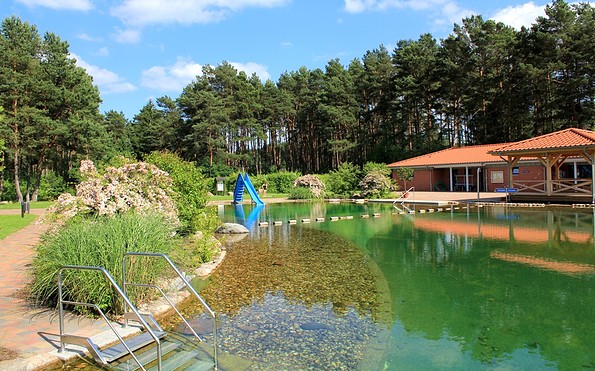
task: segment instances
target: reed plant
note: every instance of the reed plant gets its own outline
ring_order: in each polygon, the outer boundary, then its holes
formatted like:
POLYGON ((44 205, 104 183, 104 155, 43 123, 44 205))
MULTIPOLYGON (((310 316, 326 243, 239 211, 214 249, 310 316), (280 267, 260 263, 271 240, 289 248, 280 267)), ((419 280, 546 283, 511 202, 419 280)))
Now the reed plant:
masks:
MULTIPOLYGON (((104 267, 120 285, 122 281, 122 256, 129 251, 169 253, 177 241, 173 236, 173 226, 166 222, 163 215, 155 213, 141 214, 133 212, 127 212, 108 217, 104 216, 86 217, 74 217, 56 232, 46 235, 38 247, 38 253, 33 263, 34 279, 30 292, 35 302, 40 305, 56 306, 58 298, 57 275, 62 265, 76 265, 104 267)), ((66 270, 63 275, 64 298, 72 301, 97 303, 103 311, 109 314, 120 314, 123 304, 118 294, 99 271, 66 270)), ((163 277, 165 265, 161 262, 133 259, 128 281, 141 282, 155 282, 158 278, 163 277)), ((137 302, 150 299, 150 292, 146 290, 132 291, 128 293, 137 302)), ((91 314, 87 307, 74 307, 73 311, 84 314, 91 314)))

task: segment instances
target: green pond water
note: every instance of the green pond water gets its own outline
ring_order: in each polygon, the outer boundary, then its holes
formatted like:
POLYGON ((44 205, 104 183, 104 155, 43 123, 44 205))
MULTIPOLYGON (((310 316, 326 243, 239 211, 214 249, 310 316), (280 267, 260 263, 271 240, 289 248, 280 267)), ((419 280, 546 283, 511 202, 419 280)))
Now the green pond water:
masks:
MULTIPOLYGON (((463 207, 457 210, 428 213, 400 214, 392 205, 368 204, 293 203, 256 206, 221 206, 218 213, 224 221, 246 224, 251 233, 240 240, 225 242, 227 253, 225 260, 208 280, 192 282, 218 314, 220 370, 445 370, 576 370, 595 369, 595 265, 594 214, 592 209, 546 208, 463 207), (266 220, 268 227, 258 226, 266 220)), ((212 324, 191 300, 183 309, 195 330, 210 343, 212 339, 212 324)), ((167 319, 166 328, 188 335, 188 329, 175 318, 167 319)))
MULTIPOLYGON (((249 205, 220 207, 219 213, 224 220, 246 224, 252 232, 241 241, 228 243, 226 260, 207 282, 195 282, 203 295, 220 315, 220 351, 243 360, 230 368, 269 369, 362 369, 366 370, 489 369, 552 369, 575 370, 595 368, 595 251, 593 210, 570 209, 484 207, 430 213, 398 214, 393 205, 308 203, 304 204, 272 204, 260 209, 249 205), (298 221, 294 226, 287 223, 290 219, 298 221), (307 218, 312 219, 310 224, 300 222, 307 218), (264 220, 270 227, 259 227, 264 220)), ((200 327, 202 314, 197 313, 193 322, 200 327)), ((185 310, 190 313, 196 307, 191 304, 185 310)))

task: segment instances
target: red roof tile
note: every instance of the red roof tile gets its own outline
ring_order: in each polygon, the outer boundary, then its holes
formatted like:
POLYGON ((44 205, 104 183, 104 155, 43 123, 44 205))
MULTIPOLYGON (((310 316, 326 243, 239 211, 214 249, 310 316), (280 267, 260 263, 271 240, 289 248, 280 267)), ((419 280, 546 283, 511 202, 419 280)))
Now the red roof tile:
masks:
POLYGON ((573 128, 567 129, 544 135, 505 145, 491 151, 495 154, 515 152, 527 152, 536 150, 541 151, 545 150, 566 149, 574 147, 583 147, 587 146, 591 147, 595 146, 595 132, 588 130, 573 128))
POLYGON ((400 167, 416 167, 456 165, 474 164, 483 163, 492 163, 505 162, 496 155, 488 153, 506 145, 502 143, 498 144, 492 144, 461 147, 455 147, 431 153, 408 159, 388 164, 389 168, 400 167))

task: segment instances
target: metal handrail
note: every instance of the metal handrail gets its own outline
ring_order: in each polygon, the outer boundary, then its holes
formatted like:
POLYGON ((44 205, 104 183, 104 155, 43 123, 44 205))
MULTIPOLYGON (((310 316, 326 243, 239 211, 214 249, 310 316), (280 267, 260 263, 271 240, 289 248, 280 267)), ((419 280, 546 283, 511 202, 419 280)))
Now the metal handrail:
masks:
POLYGON ((393 205, 400 201, 402 206, 405 202, 405 200, 407 197, 406 195, 410 194, 408 193, 413 193, 414 195, 415 187, 411 187, 408 189, 399 196, 393 203, 393 205))
MULTIPOLYGON (((79 305, 96 308, 119 340, 142 370, 146 370, 130 348, 108 319, 106 315, 97 304, 80 302, 69 301, 63 299, 63 284, 62 273, 66 270, 90 270, 102 272, 112 286, 124 301, 124 308, 129 307, 138 318, 142 326, 150 335, 157 344, 158 368, 161 371, 162 367, 161 343, 158 336, 154 333, 124 292, 105 268, 101 267, 66 265, 61 267, 58 273, 59 312, 60 338, 60 347, 59 352, 65 352, 65 345, 62 339, 65 335, 64 330, 64 304, 79 305)), ((106 363, 100 353, 98 354, 104 364, 106 363)))
POLYGON ((122 276, 124 293, 126 293, 127 286, 144 287, 150 287, 158 290, 199 341, 203 341, 200 336, 196 333, 192 327, 163 290, 154 285, 130 282, 126 282, 127 272, 127 257, 133 256, 148 257, 156 257, 165 259, 168 264, 182 281, 188 290, 197 298, 211 318, 213 323, 213 355, 216 370, 218 368, 217 335, 217 321, 216 314, 188 281, 185 277, 174 264, 167 255, 161 253, 141 252, 129 252, 124 255, 122 261, 122 276))

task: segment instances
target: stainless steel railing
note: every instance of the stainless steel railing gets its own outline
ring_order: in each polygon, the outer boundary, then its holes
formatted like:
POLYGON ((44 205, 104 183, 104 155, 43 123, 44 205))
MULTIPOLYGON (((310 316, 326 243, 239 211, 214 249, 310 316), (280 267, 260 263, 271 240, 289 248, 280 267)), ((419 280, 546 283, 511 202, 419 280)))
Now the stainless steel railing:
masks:
POLYGON ((142 370, 146 370, 144 367, 104 313, 98 305, 93 303, 77 302, 63 299, 63 272, 66 270, 85 270, 98 271, 102 273, 118 294, 124 300, 124 308, 129 307, 132 312, 137 316, 139 322, 142 326, 150 335, 157 344, 157 352, 158 370, 162 370, 162 364, 161 343, 158 336, 156 335, 120 287, 106 269, 102 267, 65 265, 59 270, 58 275, 59 309, 60 337, 60 347, 59 352, 65 352, 65 339, 70 340, 74 343, 85 346, 92 354, 95 359, 103 364, 107 364, 100 351, 87 339, 86 343, 76 341, 75 338, 81 338, 74 336, 64 334, 64 304, 73 305, 77 305, 95 308, 106 322, 112 331, 116 336, 142 370))
POLYGON ((152 288, 158 290, 163 297, 191 331, 198 341, 202 342, 203 340, 195 331, 175 305, 163 290, 159 287, 153 284, 127 282, 128 264, 127 265, 128 258, 135 256, 153 258, 163 258, 167 263, 175 272, 185 286, 197 299, 211 318, 213 326, 213 356, 215 369, 218 369, 217 335, 217 319, 216 314, 188 281, 185 277, 174 264, 167 255, 159 253, 143 252, 129 252, 124 255, 122 263, 122 278, 123 282, 122 286, 125 295, 128 286, 137 287, 152 288))

